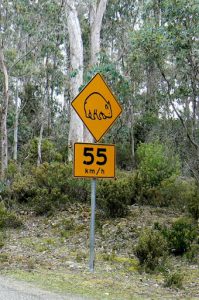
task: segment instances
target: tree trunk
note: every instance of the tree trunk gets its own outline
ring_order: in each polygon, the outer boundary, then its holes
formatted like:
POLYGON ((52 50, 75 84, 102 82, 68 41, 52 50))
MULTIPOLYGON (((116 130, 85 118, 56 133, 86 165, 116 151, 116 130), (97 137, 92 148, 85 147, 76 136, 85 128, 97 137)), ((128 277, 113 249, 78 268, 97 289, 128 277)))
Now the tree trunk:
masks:
POLYGON ((14 142, 13 153, 13 157, 14 161, 17 161, 18 151, 18 127, 19 115, 19 111, 18 94, 18 80, 16 83, 16 88, 15 105, 15 112, 14 129, 14 142))
POLYGON ((38 154, 37 163, 38 167, 42 162, 42 144, 44 127, 47 122, 48 124, 48 112, 49 86, 49 81, 47 69, 48 65, 48 56, 44 58, 44 67, 46 71, 46 80, 45 89, 43 95, 43 101, 41 109, 42 113, 41 114, 41 122, 40 133, 38 141, 37 150, 38 154))
MULTIPOLYGON (((83 83, 83 45, 80 25, 74 0, 67 0, 68 14, 67 23, 69 35, 70 49, 71 72, 74 73, 71 77, 70 87, 71 93, 71 97, 72 101, 79 93, 79 89, 83 83)), ((73 152, 73 146, 75 142, 83 142, 83 124, 81 120, 73 108, 71 108, 70 121, 69 135, 68 142, 68 160, 72 162, 73 152)))
POLYGON ((37 149, 38 151, 37 166, 39 166, 42 162, 42 141, 43 137, 44 123, 42 119, 41 123, 42 121, 40 129, 40 133, 38 143, 37 149))
POLYGON ((134 169, 135 165, 135 146, 134 129, 134 119, 133 104, 131 99, 129 99, 129 103, 130 119, 130 130, 131 144, 131 148, 132 162, 132 166, 134 169))
POLYGON ((90 42, 91 62, 91 66, 93 66, 98 63, 99 63, 100 43, 100 34, 102 25, 102 21, 106 8, 106 7, 108 0, 100 0, 99 4, 97 6, 97 0, 93 0, 95 1, 91 1, 90 8, 90 42))
POLYGON ((5 63, 4 58, 3 50, 4 49, 0 48, 0 64, 1 70, 3 74, 3 98, 1 112, 1 179, 4 179, 5 175, 5 170, 7 169, 8 161, 8 153, 7 134, 7 118, 8 108, 9 94, 8 79, 9 81, 7 67, 5 63))
MULTIPOLYGON (((97 65, 99 63, 100 45, 100 34, 102 26, 102 21, 106 8, 106 7, 108 0, 100 0, 99 4, 97 6, 97 0, 92 0, 90 4, 90 62, 91 66, 97 65)), ((84 127, 84 141, 89 142, 93 142, 93 140, 94 140, 92 136, 85 126, 84 127)))
POLYGON ((157 88, 156 77, 156 73, 155 66, 154 62, 151 62, 147 67, 146 74, 147 72, 147 91, 146 100, 145 111, 147 114, 151 114, 158 115, 158 103, 156 103, 157 99, 156 94, 157 88))

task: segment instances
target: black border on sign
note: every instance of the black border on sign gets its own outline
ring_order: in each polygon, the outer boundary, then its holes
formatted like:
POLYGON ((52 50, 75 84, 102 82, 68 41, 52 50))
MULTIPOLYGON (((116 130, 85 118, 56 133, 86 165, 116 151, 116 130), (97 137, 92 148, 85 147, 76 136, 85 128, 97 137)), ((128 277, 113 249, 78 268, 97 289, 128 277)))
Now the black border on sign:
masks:
POLYGON ((74 143, 73 154, 73 176, 76 178, 88 178, 86 179, 101 178, 106 179, 115 178, 116 160, 116 148, 115 144, 102 144, 94 143, 90 143, 76 142, 78 143, 74 143), (75 156, 75 145, 77 145, 78 144, 84 145, 101 146, 110 146, 114 147, 114 176, 108 177, 94 176, 90 177, 92 176, 75 176, 75 158, 74 160, 75 156))
POLYGON ((120 115, 121 114, 123 110, 122 107, 117 99, 107 84, 103 77, 100 73, 96 73, 92 78, 87 84, 80 92, 71 103, 71 105, 78 115, 79 117, 87 128, 90 133, 94 138, 96 141, 97 142, 106 134, 109 129, 120 115), (82 92, 85 90, 90 83, 97 75, 99 75, 105 84, 107 88, 112 95, 115 100, 119 106, 121 110, 117 117, 113 121, 105 131, 100 137, 101 138, 96 139, 92 132, 91 131, 84 122, 82 118, 81 117, 78 112, 73 105, 73 103, 76 99, 81 93, 82 92))

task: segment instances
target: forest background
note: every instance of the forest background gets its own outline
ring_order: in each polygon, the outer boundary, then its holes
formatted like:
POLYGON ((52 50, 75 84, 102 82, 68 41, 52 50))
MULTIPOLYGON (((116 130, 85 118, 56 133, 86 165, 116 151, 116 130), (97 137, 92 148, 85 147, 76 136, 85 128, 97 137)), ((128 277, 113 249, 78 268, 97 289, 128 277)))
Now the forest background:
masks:
MULTIPOLYGON (((128 255, 128 262, 132 263, 129 247, 129 240, 132 251, 146 271, 153 271, 159 266, 163 266, 163 260, 168 255, 182 255, 186 253, 192 262, 198 257, 199 249, 198 219, 199 215, 199 41, 199 0, 134 0, 87 0, 83 1, 67 0, 0 0, 0 130, 1 158, 0 199, 0 228, 20 227, 23 223, 18 214, 30 216, 25 221, 43 215, 47 218, 65 211, 69 214, 71 209, 78 216, 78 220, 71 219, 60 222, 59 234, 63 232, 64 244, 69 237, 85 233, 89 215, 90 181, 85 179, 74 179, 72 173, 73 142, 92 142, 91 136, 71 106, 72 101, 96 73, 101 73, 123 108, 122 114, 100 142, 116 144, 117 175, 115 180, 97 180, 97 222, 99 238, 104 248, 103 240, 110 237, 106 231, 107 222, 111 228, 113 220, 122 220, 116 228, 121 231, 114 236, 118 253, 128 255), (177 214, 180 218, 175 222, 164 218, 165 224, 150 224, 146 211, 153 214, 153 207, 177 214), (143 211, 146 216, 145 220, 132 224, 137 213, 141 218, 143 211), (75 221, 79 230, 74 231, 75 221), (136 246, 132 247, 132 239, 136 246)), ((175 273, 169 284, 180 284, 181 277, 175 273)), ((33 224, 41 219, 36 219, 26 226, 33 232, 33 224)), ((0 248, 5 247, 3 242, 0 235, 0 248)), ((109 260, 115 257, 106 254, 109 260)), ((107 244, 112 245, 113 241, 108 240, 107 244)), ((31 247, 35 246, 35 242, 31 242, 31 247)))
MULTIPOLYGON (((30 176, 37 172, 44 162, 45 172, 50 168, 60 169, 59 165, 70 167, 72 157, 73 143, 79 141, 91 141, 91 136, 69 104, 91 78, 98 72, 102 74, 117 97, 123 109, 123 114, 102 141, 117 144, 117 165, 119 169, 127 170, 134 174, 134 187, 135 193, 131 201, 154 201, 154 197, 161 198, 160 186, 170 189, 175 185, 191 185, 193 196, 197 198, 199 179, 199 144, 198 65, 199 61, 198 48, 198 1, 171 0, 159 1, 102 1, 36 1, 1 1, 1 40, 0 59, 1 109, 0 113, 1 125, 0 141, 1 145, 1 190, 13 188, 14 184, 28 190, 30 176)), ((173 202, 169 198, 167 202, 173 202)))

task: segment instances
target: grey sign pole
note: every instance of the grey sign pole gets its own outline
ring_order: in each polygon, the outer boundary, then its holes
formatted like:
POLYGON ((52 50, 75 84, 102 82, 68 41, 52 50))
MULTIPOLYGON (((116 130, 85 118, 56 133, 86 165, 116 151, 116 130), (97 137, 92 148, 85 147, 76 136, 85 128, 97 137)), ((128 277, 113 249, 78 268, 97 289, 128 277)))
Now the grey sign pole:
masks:
POLYGON ((90 272, 94 272, 94 268, 95 252, 95 216, 96 198, 96 179, 92 179, 91 182, 91 215, 90 232, 90 257, 89 266, 90 272))

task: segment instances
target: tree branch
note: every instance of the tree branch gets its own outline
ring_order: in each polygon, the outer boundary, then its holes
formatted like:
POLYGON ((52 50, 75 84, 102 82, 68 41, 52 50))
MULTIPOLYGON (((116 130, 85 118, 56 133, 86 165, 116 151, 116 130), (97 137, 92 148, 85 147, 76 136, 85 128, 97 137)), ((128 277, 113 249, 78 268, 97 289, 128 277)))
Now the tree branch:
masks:
POLYGON ((167 85, 167 92, 169 100, 169 102, 177 116, 181 122, 182 125, 186 133, 187 137, 191 144, 195 147, 197 151, 199 150, 199 146, 195 141, 194 139, 190 134, 184 120, 182 116, 176 108, 172 100, 171 99, 171 85, 169 81, 166 77, 166 76, 159 63, 157 61, 157 65, 160 71, 163 78, 167 85))
POLYGON ((9 74, 15 66, 22 60, 30 54, 38 45, 42 40, 44 38, 42 37, 32 48, 18 59, 9 69, 9 74))

